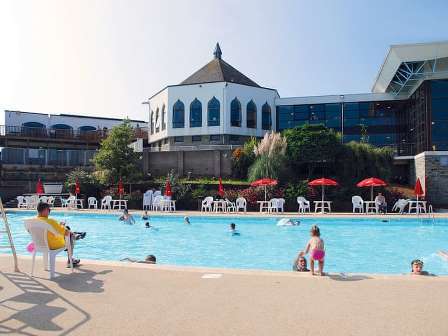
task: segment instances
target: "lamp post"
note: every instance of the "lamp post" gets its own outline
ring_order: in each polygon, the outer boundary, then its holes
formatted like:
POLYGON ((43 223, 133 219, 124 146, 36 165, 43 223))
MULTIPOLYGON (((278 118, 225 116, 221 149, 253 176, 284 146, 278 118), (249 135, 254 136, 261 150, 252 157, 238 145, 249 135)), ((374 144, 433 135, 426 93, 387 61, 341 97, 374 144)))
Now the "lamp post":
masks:
POLYGON ((340 95, 341 107, 341 142, 344 143, 344 95, 340 95))

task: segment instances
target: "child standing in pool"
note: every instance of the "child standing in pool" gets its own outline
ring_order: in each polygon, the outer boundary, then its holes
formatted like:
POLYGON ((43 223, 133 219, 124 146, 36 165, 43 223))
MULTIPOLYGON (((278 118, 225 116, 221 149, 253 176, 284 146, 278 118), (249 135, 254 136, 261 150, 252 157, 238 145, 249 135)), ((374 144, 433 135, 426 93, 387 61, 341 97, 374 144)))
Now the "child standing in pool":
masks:
POLYGON ((306 246, 304 251, 301 251, 299 255, 302 256, 306 255, 309 251, 310 255, 310 266, 311 274, 313 275, 315 274, 314 269, 314 261, 318 261, 318 270, 317 275, 323 275, 323 271, 324 263, 325 252, 324 241, 320 237, 320 231, 317 225, 312 225, 310 233, 311 237, 306 246))

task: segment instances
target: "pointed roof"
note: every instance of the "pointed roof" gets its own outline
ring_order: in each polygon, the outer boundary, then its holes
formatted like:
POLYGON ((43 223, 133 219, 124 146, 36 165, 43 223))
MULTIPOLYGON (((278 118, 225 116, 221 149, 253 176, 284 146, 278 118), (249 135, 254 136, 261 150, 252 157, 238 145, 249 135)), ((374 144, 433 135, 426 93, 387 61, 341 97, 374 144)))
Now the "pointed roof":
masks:
POLYGON ((235 83, 249 86, 260 87, 259 85, 243 74, 222 59, 222 52, 218 42, 213 53, 214 59, 204 66, 182 82, 179 84, 181 85, 198 84, 202 83, 219 82, 224 82, 235 83))

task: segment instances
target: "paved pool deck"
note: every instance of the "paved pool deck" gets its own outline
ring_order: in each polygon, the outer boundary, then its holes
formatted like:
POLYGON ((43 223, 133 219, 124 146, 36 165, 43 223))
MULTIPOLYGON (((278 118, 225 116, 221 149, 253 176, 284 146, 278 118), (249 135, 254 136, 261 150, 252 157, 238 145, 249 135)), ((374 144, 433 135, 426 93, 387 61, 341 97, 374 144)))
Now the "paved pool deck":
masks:
POLYGON ((65 267, 63 258, 57 262, 56 269, 59 274, 54 280, 49 280, 47 272, 43 271, 41 257, 36 260, 36 273, 34 278, 29 277, 31 262, 30 257, 19 257, 19 265, 22 273, 13 273, 12 256, 0 255, 0 333, 15 335, 197 335, 242 335, 246 336, 277 335, 364 335, 448 335, 448 323, 446 316, 448 309, 448 277, 349 275, 334 274, 318 278, 304 273, 211 269, 96 261, 83 261, 83 265, 71 273, 65 267))

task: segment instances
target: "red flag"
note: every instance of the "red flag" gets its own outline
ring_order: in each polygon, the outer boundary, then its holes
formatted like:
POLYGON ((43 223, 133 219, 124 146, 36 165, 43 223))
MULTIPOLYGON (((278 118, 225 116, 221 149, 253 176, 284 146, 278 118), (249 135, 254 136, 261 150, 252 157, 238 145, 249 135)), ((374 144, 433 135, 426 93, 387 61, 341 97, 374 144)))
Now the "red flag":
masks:
POLYGON ((169 180, 166 181, 165 190, 165 196, 172 196, 172 192, 171 187, 169 180))
POLYGON ((218 193, 217 193, 220 197, 224 197, 224 188, 222 183, 222 179, 220 176, 219 178, 218 193))
POLYGON ((119 195, 123 195, 124 193, 124 188, 121 177, 120 178, 118 184, 118 193, 119 195))
POLYGON ((78 179, 76 179, 75 186, 75 193, 76 195, 80 194, 80 185, 78 179))
POLYGON ((43 184, 42 183, 40 178, 39 177, 36 187, 36 193, 39 194, 43 194, 44 192, 43 184))

